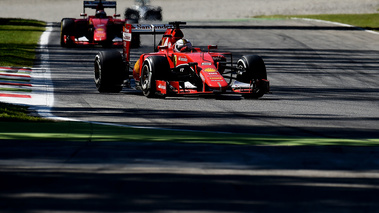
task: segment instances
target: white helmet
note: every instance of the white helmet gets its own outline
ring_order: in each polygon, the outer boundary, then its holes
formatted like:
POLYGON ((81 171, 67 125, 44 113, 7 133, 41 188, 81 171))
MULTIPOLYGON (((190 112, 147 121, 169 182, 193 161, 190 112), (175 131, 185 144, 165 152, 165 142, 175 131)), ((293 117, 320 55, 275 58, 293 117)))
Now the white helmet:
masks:
POLYGON ((184 51, 188 51, 192 49, 192 46, 190 41, 186 39, 180 39, 177 41, 176 42, 174 46, 174 50, 178 52, 184 51))

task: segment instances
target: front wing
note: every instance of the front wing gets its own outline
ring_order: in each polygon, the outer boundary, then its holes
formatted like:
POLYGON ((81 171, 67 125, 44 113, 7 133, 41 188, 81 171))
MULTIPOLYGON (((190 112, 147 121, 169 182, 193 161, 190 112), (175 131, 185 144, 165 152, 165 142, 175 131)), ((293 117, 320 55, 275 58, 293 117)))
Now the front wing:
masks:
MULTIPOLYGON (((104 41, 92 41, 88 40, 88 38, 84 36, 80 37, 70 36, 70 38, 66 38, 68 37, 65 35, 64 34, 64 38, 67 42, 67 39, 68 39, 76 45, 97 45, 105 43, 104 41)), ((117 37, 113 39, 111 45, 116 46, 121 46, 123 44, 122 39, 123 38, 117 38, 117 37)))
POLYGON ((258 89, 264 90, 264 93, 269 93, 270 90, 269 81, 265 79, 262 79, 254 84, 248 84, 237 81, 230 85, 228 89, 224 90, 206 90, 206 85, 203 85, 202 89, 199 90, 197 87, 188 82, 181 84, 177 81, 172 81, 156 80, 155 83, 157 92, 164 95, 177 95, 200 94, 215 94, 213 93, 231 94, 235 93, 242 94, 249 94, 256 93, 258 89))

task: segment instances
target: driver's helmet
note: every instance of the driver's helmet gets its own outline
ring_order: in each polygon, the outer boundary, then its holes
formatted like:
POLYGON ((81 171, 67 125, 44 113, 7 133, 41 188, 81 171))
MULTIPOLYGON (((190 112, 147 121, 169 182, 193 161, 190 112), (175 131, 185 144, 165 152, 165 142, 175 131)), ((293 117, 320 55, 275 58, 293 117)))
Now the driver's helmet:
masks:
POLYGON ((103 18, 107 17, 107 15, 105 11, 103 10, 98 10, 96 13, 96 18, 103 18))
POLYGON ((171 34, 171 40, 170 40, 172 44, 173 44, 180 39, 182 39, 184 36, 183 32, 179 29, 172 29, 171 34))
POLYGON ((175 43, 174 48, 175 51, 180 52, 190 51, 192 48, 191 42, 187 39, 180 39, 175 43))

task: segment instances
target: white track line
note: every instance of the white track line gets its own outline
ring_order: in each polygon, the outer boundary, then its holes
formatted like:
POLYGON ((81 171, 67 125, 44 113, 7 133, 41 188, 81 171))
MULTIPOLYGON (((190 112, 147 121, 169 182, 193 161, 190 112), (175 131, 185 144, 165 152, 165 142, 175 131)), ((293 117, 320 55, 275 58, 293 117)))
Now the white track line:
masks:
POLYGON ((65 118, 61 117, 54 116, 51 112, 51 108, 54 103, 54 91, 53 84, 51 78, 50 66, 49 61, 49 51, 48 47, 50 35, 53 30, 52 23, 47 23, 46 29, 41 36, 39 41, 40 55, 40 69, 44 71, 38 72, 33 76, 33 80, 40 81, 38 84, 40 88, 38 88, 38 94, 34 94, 33 98, 35 102, 40 103, 35 105, 35 108, 34 108, 41 117, 57 120, 74 121, 74 119, 65 118))
POLYGON ((307 21, 318 22, 323 23, 336 25, 341 26, 355 28, 360 30, 363 31, 370 33, 379 35, 379 32, 374 31, 365 29, 363 28, 352 25, 346 24, 341 23, 337 22, 328 21, 316 19, 304 18, 292 18, 290 19, 299 20, 303 20, 307 21))

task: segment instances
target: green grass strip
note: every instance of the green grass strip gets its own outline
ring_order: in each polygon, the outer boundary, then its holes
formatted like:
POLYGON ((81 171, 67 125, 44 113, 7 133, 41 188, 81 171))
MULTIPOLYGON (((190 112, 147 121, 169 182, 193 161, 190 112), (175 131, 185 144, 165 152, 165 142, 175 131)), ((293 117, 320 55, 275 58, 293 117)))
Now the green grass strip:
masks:
POLYGON ((8 19, 0 18, 0 66, 11 66, 32 67, 34 63, 35 57, 35 50, 37 46, 39 39, 41 35, 45 30, 45 23, 40 21, 33 20, 15 19, 8 19))
POLYGON ((25 122, 36 122, 36 121, 40 122, 45 121, 49 121, 49 120, 42 118, 34 116, 31 116, 30 113, 29 108, 26 106, 21 106, 5 103, 0 102, 0 122, 6 122, 1 124, 0 128, 4 128, 3 129, 7 127, 8 122, 20 122, 18 121, 25 122))
POLYGON ((201 132, 177 131, 167 130, 136 128, 102 125, 79 122, 0 122, 0 140, 28 140, 51 141, 67 141, 90 142, 151 142, 184 143, 207 144, 251 145, 286 146, 322 146, 327 145, 360 146, 379 146, 379 139, 343 139, 321 138, 288 137, 272 136, 266 136, 243 134, 236 134, 201 132))
POLYGON ((32 80, 28 79, 20 79, 22 78, 17 79, 13 78, 14 79, 8 78, 0 78, 0 81, 13 82, 29 82, 32 80))
POLYGON ((4 91, 15 92, 32 92, 32 90, 30 89, 16 88, 0 88, 0 91, 4 91))
POLYGON ((379 13, 375 13, 371 14, 332 14, 310 15, 285 15, 263 16, 254 16, 253 18, 275 19, 303 18, 314 19, 336 22, 347 24, 363 28, 365 29, 379 31, 379 13))

